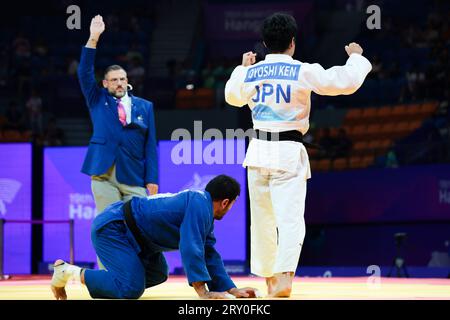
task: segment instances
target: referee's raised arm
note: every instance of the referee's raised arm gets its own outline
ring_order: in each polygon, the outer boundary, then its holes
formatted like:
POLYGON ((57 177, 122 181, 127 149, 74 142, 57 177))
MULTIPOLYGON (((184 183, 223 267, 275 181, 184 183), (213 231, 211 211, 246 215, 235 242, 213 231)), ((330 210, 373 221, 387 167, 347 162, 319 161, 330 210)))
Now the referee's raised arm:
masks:
POLYGON ((94 66, 95 56, 97 44, 101 34, 105 31, 105 25, 101 16, 97 15, 92 19, 90 27, 90 35, 88 40, 86 44, 82 49, 80 61, 77 72, 80 85, 83 94, 86 100, 88 107, 90 107, 93 105, 99 91, 100 90, 97 84, 95 77, 94 66))

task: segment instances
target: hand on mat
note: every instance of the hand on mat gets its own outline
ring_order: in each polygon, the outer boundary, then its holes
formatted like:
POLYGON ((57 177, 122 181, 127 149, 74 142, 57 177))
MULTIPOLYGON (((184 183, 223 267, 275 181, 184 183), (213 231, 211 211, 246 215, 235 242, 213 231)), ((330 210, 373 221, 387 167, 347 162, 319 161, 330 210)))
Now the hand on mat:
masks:
POLYGON ((257 298, 261 297, 261 295, 258 290, 259 289, 248 287, 244 287, 246 288, 233 288, 229 290, 229 294, 230 293, 237 298, 257 298))

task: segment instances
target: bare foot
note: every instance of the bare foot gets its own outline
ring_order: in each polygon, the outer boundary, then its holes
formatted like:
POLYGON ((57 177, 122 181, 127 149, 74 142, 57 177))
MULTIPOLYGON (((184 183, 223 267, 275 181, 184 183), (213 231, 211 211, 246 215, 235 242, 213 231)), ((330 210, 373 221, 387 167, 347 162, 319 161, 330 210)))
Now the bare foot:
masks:
POLYGON ((269 293, 269 297, 283 298, 287 298, 290 297, 292 289, 292 282, 294 277, 294 273, 292 272, 282 272, 284 273, 279 273, 272 277, 274 280, 271 282, 274 283, 272 288, 269 293))
POLYGON ((52 280, 51 289, 57 301, 58 300, 67 300, 67 295, 65 289, 65 283, 62 287, 61 285, 61 277, 62 279, 61 273, 62 271, 58 269, 55 268, 62 265, 65 263, 63 260, 59 259, 55 261, 54 266, 54 272, 52 278, 52 280))
POLYGON ((272 276, 273 277, 268 277, 266 278, 266 282, 268 294, 270 296, 273 292, 276 280, 276 278, 272 276))
POLYGON ((67 300, 67 295, 65 289, 65 287, 59 287, 51 286, 51 289, 57 301, 58 300, 67 300))

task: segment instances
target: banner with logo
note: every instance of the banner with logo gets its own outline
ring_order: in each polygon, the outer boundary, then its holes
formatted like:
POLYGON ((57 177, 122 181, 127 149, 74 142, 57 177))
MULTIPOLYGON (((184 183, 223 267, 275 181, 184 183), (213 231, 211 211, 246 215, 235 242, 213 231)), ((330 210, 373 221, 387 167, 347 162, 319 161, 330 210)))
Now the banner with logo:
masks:
MULTIPOLYGON (((90 177, 80 172, 87 149, 86 147, 53 147, 44 149, 44 220, 65 220, 74 219, 74 254, 76 262, 96 262, 96 255, 91 243, 90 228, 92 221, 96 214, 95 203, 91 190, 90 177)), ((70 255, 70 233, 69 224, 45 224, 44 229, 43 258, 45 262, 52 262, 59 258, 69 261, 70 255)))
MULTIPOLYGON (((227 57, 232 58, 241 57, 244 52, 251 51, 259 51, 258 47, 262 45, 260 32, 262 24, 265 18, 276 12, 282 12, 290 14, 295 18, 298 26, 299 36, 311 33, 313 29, 312 19, 313 1, 278 3, 248 3, 244 4, 232 3, 206 3, 203 10, 204 16, 204 31, 206 38, 206 50, 211 59, 227 57)), ((299 41, 303 41, 300 37, 299 41)))
MULTIPOLYGON (((217 248, 224 260, 240 261, 244 264, 246 256, 246 186, 245 171, 242 167, 242 154, 245 154, 245 143, 232 142, 224 152, 224 162, 217 161, 216 155, 208 156, 211 149, 211 142, 195 142, 195 148, 191 148, 193 164, 189 164, 185 153, 180 159, 178 152, 172 153, 175 146, 175 151, 179 151, 179 142, 161 141, 159 145, 159 167, 160 193, 170 192, 175 193, 184 189, 202 189, 211 178, 219 174, 227 174, 232 176, 241 183, 242 190, 241 195, 230 212, 223 220, 216 223, 217 248), (241 146, 242 152, 230 158, 229 154, 234 153, 237 144, 241 146)), ((94 199, 91 190, 90 177, 80 172, 83 160, 87 150, 86 147, 53 147, 44 149, 44 213, 45 219, 56 220, 63 220, 74 219, 75 238, 74 253, 76 262, 96 263, 96 255, 91 243, 90 228, 92 221, 96 214, 94 199)), ((44 261, 51 262, 57 258, 70 259, 69 225, 46 225, 44 229, 44 261)), ((172 273, 183 268, 178 252, 166 253, 167 259, 172 273)), ((218 143, 217 139, 214 144, 218 143)))
MULTIPOLYGON (((32 219, 31 209, 32 181, 32 149, 30 144, 0 144, 0 219, 9 220, 26 220, 28 221, 32 219)), ((4 226, 4 274, 27 274, 31 273, 31 226, 28 222, 19 224, 10 222, 6 222, 4 226)))
POLYGON ((283 12, 292 15, 296 20, 299 30, 304 26, 307 26, 310 20, 309 16, 313 8, 313 3, 309 1, 297 2, 273 3, 249 3, 245 4, 229 3, 222 3, 218 4, 212 3, 206 3, 204 7, 205 25, 205 32, 208 39, 228 39, 241 40, 245 39, 250 40, 260 39, 260 30, 264 19, 276 12, 283 12))
POLYGON ((330 223, 356 223, 391 222, 450 221, 450 164, 440 165, 412 166, 394 169, 374 169, 314 174, 309 182, 305 217, 307 223, 325 224, 330 223))

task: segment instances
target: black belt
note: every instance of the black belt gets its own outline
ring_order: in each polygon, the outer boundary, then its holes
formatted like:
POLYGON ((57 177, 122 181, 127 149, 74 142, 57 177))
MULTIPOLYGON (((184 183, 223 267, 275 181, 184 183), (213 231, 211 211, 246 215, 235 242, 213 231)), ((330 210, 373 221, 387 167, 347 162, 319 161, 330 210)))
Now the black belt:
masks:
POLYGON ((322 147, 318 145, 306 142, 303 141, 303 134, 299 131, 295 130, 280 132, 272 132, 262 131, 257 129, 256 131, 255 129, 256 134, 256 138, 260 140, 271 141, 292 141, 302 143, 306 147, 317 149, 322 149, 322 147))
POLYGON ((124 202, 123 208, 126 225, 127 225, 134 237, 136 241, 139 245, 142 251, 146 250, 147 245, 146 244, 147 242, 141 233, 138 227, 137 226, 136 221, 132 213, 131 204, 131 200, 124 202))

